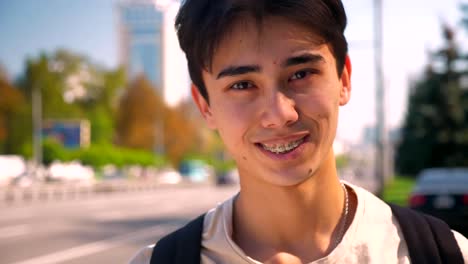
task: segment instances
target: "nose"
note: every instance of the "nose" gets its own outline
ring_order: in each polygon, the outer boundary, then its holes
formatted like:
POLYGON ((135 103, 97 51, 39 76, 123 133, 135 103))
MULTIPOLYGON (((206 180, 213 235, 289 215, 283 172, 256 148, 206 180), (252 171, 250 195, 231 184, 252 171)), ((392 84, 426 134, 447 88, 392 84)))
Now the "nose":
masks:
POLYGON ((267 97, 266 103, 261 118, 261 123, 263 127, 268 128, 275 128, 292 125, 298 120, 298 113, 296 109, 295 100, 287 96, 281 91, 276 91, 271 94, 272 95, 267 97))

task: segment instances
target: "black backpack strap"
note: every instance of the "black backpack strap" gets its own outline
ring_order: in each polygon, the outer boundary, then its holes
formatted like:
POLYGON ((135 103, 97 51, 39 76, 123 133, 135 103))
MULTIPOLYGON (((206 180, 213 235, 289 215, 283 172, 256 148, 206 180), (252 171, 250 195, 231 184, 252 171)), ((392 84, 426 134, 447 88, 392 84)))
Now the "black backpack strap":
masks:
POLYGON ((392 210, 393 214, 397 219, 399 223, 405 240, 407 245, 410 257, 412 263, 443 263, 464 264, 463 257, 457 242, 449 226, 444 222, 436 218, 415 211, 411 209, 389 204, 392 210))
POLYGON ((464 262, 463 256, 460 248, 451 229, 446 223, 441 220, 434 217, 428 215, 424 215, 430 227, 439 250, 440 255, 443 263, 459 263, 463 264, 464 262))
POLYGON ((199 264, 200 262, 202 233, 205 213, 193 220, 183 227, 175 231, 158 241, 153 250, 150 263, 153 264, 199 264))

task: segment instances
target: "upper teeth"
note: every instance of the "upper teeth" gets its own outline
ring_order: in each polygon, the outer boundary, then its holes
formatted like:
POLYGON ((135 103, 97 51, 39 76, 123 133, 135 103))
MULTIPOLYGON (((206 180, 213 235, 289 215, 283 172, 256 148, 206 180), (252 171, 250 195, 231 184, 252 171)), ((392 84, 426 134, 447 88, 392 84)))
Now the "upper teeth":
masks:
POLYGON ((267 144, 262 144, 262 147, 266 150, 276 153, 281 153, 289 151, 295 148, 300 145, 303 141, 303 138, 300 139, 292 142, 291 142, 284 144, 271 144, 265 145, 267 144))

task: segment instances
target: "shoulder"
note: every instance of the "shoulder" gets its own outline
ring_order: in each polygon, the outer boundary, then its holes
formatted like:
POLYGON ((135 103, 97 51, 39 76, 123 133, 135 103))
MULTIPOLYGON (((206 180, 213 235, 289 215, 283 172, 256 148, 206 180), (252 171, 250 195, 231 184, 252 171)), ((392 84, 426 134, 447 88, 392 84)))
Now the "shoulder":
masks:
POLYGON ((203 225, 205 214, 202 214, 188 223, 184 226, 160 239, 156 244, 153 250, 152 257, 159 260, 164 259, 167 263, 171 263, 177 260, 177 263, 186 263, 182 260, 197 258, 200 256, 201 235, 203 231, 203 225))
POLYGON ((463 257, 465 263, 468 263, 468 239, 456 231, 452 231, 459 247, 462 253, 463 257))
POLYGON ((368 206, 368 209, 373 208, 380 208, 382 216, 388 219, 391 214, 392 224, 392 229, 396 231, 395 233, 400 240, 400 255, 406 255, 408 250, 408 255, 412 256, 411 258, 425 255, 429 252, 439 252, 441 260, 446 259, 457 261, 452 263, 459 263, 460 257, 456 249, 458 244, 464 262, 468 264, 468 243, 467 239, 457 232, 452 230, 446 223, 439 219, 416 211, 409 208, 386 204, 385 202, 376 197, 372 198, 370 193, 369 199, 365 202, 369 205, 373 204, 375 206, 368 206))
POLYGON ((150 264, 153 256, 160 260, 164 259, 168 263, 172 263, 177 257, 178 251, 195 250, 195 256, 199 247, 201 235, 203 228, 204 213, 188 223, 184 226, 170 233, 163 237, 155 244, 146 247, 142 249, 130 260, 129 264, 150 264))
POLYGON ((353 221, 349 231, 353 242, 353 247, 357 245, 368 248, 373 252, 380 252, 385 248, 385 259, 397 259, 404 258, 407 254, 407 249, 404 237, 403 237, 399 223, 393 214, 390 206, 372 193, 358 186, 345 183, 352 188, 357 197, 357 206, 353 221))
POLYGON ((168 234, 163 237, 155 244, 147 246, 142 249, 130 260, 129 264, 150 264, 152 256, 155 255, 161 259, 173 260, 175 255, 176 247, 176 243, 178 235, 185 226, 184 226, 168 234))
POLYGON ((143 248, 134 256, 132 258, 129 262, 129 264, 149 264, 153 250, 154 246, 154 244, 152 245, 150 245, 143 248))
POLYGON ((383 224, 393 224, 393 215, 390 206, 372 193, 365 189, 361 187, 345 182, 345 184, 351 188, 357 197, 357 208, 356 217, 360 217, 365 224, 377 224, 380 226, 383 224))

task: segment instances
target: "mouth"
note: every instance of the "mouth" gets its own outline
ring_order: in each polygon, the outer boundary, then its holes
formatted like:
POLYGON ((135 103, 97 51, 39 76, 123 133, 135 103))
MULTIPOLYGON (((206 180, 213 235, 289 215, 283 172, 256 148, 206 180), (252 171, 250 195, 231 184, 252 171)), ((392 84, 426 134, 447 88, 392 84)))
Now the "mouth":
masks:
POLYGON ((308 136, 307 135, 297 139, 285 142, 269 143, 256 143, 257 146, 270 153, 278 155, 282 155, 287 154, 293 152, 301 146, 306 140, 308 136))

